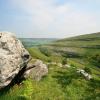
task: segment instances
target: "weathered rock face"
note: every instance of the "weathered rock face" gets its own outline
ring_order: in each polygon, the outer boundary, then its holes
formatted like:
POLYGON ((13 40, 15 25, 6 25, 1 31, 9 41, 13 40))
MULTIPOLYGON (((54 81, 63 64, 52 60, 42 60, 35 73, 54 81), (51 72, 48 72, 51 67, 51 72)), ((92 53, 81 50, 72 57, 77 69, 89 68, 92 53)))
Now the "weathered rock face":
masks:
POLYGON ((25 66, 30 58, 30 56, 26 49, 24 48, 21 42, 17 39, 16 38, 15 36, 10 33, 6 32, 0 32, 0 88, 7 86, 18 73, 24 66, 25 68, 25 66))
MULTIPOLYGON (((24 75, 25 78, 29 77, 33 79, 33 80, 37 80, 37 81, 41 80, 42 77, 48 74, 48 70, 47 65, 42 62, 41 60, 37 60, 34 64, 34 65, 32 63, 32 66, 34 66, 36 67, 32 68, 31 69, 26 71, 24 75)), ((30 64, 29 66, 31 66, 30 64)), ((27 66, 27 68, 28 68, 28 67, 27 66)))

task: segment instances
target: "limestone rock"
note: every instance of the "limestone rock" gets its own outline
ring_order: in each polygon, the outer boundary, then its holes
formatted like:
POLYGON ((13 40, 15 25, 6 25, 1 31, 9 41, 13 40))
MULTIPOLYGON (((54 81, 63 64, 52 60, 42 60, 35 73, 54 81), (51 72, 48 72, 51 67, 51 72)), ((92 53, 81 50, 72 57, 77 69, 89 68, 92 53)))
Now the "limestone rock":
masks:
POLYGON ((88 80, 92 79, 92 76, 88 73, 84 71, 86 70, 81 69, 77 69, 77 73, 80 73, 82 75, 88 80))
POLYGON ((28 52, 24 47, 20 41, 13 35, 11 33, 5 32, 0 32, 0 88, 7 86, 23 67, 25 67, 25 66, 30 58, 30 56, 28 52))
MULTIPOLYGON (((26 79, 28 77, 32 78, 33 80, 37 80, 37 81, 41 80, 42 77, 48 74, 48 70, 47 65, 42 62, 41 60, 37 60, 34 64, 34 65, 32 63, 32 66, 35 66, 35 67, 31 69, 26 71, 25 74, 26 79)), ((30 66, 31 66, 31 65, 30 64, 30 66)))

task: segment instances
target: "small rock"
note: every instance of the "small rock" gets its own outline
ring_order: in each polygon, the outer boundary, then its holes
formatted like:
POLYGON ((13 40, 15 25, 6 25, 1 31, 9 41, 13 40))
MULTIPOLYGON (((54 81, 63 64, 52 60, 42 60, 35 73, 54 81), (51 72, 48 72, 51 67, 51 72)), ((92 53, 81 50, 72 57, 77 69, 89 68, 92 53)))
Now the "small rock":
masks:
POLYGON ((77 73, 80 73, 82 75, 88 80, 92 79, 92 76, 86 72, 84 71, 86 70, 81 69, 77 69, 77 73))

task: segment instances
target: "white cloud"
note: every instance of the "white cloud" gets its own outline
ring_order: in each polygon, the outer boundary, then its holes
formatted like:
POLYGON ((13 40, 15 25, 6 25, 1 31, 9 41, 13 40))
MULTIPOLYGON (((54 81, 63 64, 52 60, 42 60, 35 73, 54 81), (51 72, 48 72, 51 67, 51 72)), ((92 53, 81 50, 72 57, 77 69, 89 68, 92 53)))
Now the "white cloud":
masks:
POLYGON ((99 31, 99 26, 97 22, 96 17, 92 14, 85 12, 81 12, 72 5, 70 4, 72 3, 67 3, 56 5, 57 0, 10 0, 10 3, 11 1, 13 7, 17 9, 20 9, 28 15, 31 21, 31 24, 29 25, 33 25, 33 29, 31 29, 28 31, 32 30, 34 34, 33 35, 33 36, 42 37, 65 37, 73 35, 73 33, 79 34, 88 33, 92 32, 99 31), (35 29, 34 27, 35 25, 35 29), (54 33, 56 34, 53 34, 54 33))

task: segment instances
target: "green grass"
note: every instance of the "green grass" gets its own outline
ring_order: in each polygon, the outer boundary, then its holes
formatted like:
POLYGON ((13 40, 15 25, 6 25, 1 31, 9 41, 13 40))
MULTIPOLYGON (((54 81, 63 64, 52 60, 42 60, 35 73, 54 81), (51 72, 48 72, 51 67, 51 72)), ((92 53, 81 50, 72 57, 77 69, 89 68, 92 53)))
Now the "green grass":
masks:
POLYGON ((96 48, 84 48, 81 46, 90 46, 99 45, 100 43, 100 33, 96 33, 98 34, 87 35, 76 37, 72 37, 74 38, 60 40, 55 42, 51 45, 45 45, 40 47, 42 47, 51 50, 52 54, 50 56, 46 56, 43 52, 41 52, 39 48, 33 47, 35 48, 27 48, 33 58, 42 60, 46 63, 50 62, 54 62, 61 63, 67 54, 67 53, 72 52, 77 53, 81 55, 84 55, 84 58, 77 57, 75 58, 72 57, 68 58, 67 59, 68 64, 72 66, 69 68, 61 68, 55 65, 50 65, 48 66, 49 72, 47 76, 43 77, 41 81, 38 82, 31 79, 30 79, 23 81, 21 85, 15 85, 14 87, 6 89, 5 90, 0 92, 0 100, 100 100, 100 68, 97 67, 91 64, 85 57, 88 55, 94 54, 96 53, 100 53, 100 49, 96 48), (92 73, 93 79, 89 81, 85 79, 84 78, 84 77, 76 73, 76 69, 79 68, 83 69, 83 68, 87 67, 90 68, 90 69, 92 73))
POLYGON ((49 57, 42 53, 39 49, 40 48, 33 47, 35 48, 27 48, 27 49, 33 58, 38 59, 40 59, 45 62, 61 62, 63 58, 62 56, 58 55, 53 55, 49 56, 49 57))
POLYGON ((85 80, 83 77, 76 73, 76 68, 71 68, 67 69, 61 68, 57 66, 48 65, 49 70, 49 74, 45 77, 39 82, 34 81, 30 79, 23 82, 23 84, 18 86, 19 85, 16 85, 7 92, 0 96, 0 100, 100 100, 97 98, 100 98, 100 80, 96 80, 96 79, 89 81, 85 80))
POLYGON ((27 48, 27 49, 33 58, 40 59, 44 61, 48 61, 50 59, 48 57, 41 53, 39 49, 37 48, 27 48))

